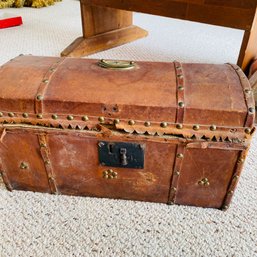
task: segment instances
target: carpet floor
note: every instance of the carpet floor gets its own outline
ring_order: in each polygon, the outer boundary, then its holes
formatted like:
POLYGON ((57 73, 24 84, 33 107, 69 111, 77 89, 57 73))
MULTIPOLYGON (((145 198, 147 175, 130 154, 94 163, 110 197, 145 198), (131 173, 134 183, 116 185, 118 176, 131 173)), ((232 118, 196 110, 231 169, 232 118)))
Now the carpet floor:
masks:
MULTIPOLYGON (((210 209, 126 201, 89 198, 60 196, 20 191, 8 192, 1 183, 0 190, 0 257, 30 256, 41 257, 51 256, 55 257, 82 256, 183 256, 187 257, 200 256, 229 256, 234 257, 257 256, 257 136, 255 136, 236 192, 230 209, 226 212, 210 209)), ((213 63, 236 62, 242 37, 242 31, 140 14, 135 14, 135 23, 150 31, 149 37, 117 48, 90 56, 90 58, 107 58, 137 60, 164 61, 171 61, 175 59, 188 62, 202 62, 213 63)), ((0 65, 21 53, 26 54, 58 56, 60 52, 76 38, 81 35, 79 2, 75 0, 65 0, 50 7, 41 9, 33 9, 29 8, 0 10, 0 14, 6 12, 23 16, 24 24, 19 27, 0 30, 0 65)))

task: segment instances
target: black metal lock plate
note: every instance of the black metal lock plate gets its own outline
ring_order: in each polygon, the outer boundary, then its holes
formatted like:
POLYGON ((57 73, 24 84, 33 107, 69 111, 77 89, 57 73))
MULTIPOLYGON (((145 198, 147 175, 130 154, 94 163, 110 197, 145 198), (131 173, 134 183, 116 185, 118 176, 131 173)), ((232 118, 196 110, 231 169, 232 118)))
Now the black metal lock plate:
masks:
POLYGON ((119 167, 124 168, 143 169, 144 167, 144 150, 145 146, 137 143, 114 142, 100 141, 98 142, 99 160, 100 164, 104 166, 119 167))

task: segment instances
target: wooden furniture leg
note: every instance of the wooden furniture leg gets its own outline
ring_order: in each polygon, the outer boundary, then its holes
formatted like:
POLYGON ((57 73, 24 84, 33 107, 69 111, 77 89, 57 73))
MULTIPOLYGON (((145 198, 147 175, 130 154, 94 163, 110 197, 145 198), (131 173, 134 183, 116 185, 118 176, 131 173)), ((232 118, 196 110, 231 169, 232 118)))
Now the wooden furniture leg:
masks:
POLYGON ((257 58, 257 8, 256 10, 254 20, 252 23, 252 26, 249 28, 250 29, 245 31, 241 49, 238 61, 238 65, 242 67, 243 70, 247 71, 248 68, 252 61, 257 58))
POLYGON ((61 53, 61 56, 77 57, 84 56, 115 47, 147 36, 148 32, 138 27, 133 25, 133 12, 97 6, 93 6, 81 3, 81 10, 83 33, 83 37, 78 38, 61 53))

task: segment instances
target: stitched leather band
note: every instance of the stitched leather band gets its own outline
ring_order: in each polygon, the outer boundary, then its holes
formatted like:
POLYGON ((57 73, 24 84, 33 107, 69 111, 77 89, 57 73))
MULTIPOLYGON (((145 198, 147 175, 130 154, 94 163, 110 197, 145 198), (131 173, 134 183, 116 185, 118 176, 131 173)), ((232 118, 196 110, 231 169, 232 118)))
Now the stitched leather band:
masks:
POLYGON ((45 75, 39 86, 37 93, 35 97, 35 113, 38 114, 42 114, 43 112, 43 101, 44 97, 47 87, 49 84, 52 77, 57 70, 58 66, 64 62, 65 58, 61 58, 57 60, 59 61, 54 62, 45 75))
POLYGON ((176 197, 178 182, 180 176, 182 165, 182 164, 184 157, 185 149, 186 145, 184 144, 178 144, 176 153, 175 160, 171 182, 170 190, 169 195, 168 204, 174 204, 176 201, 176 197))
POLYGON ((176 123, 183 124, 184 116, 185 97, 184 96, 185 87, 184 82, 184 78, 182 65, 180 62, 176 61, 174 62, 175 70, 177 85, 177 90, 176 88, 177 96, 177 106, 176 119, 176 123))
POLYGON ((251 86, 249 81, 242 70, 236 65, 227 63, 236 71, 236 72, 240 80, 244 96, 245 101, 247 108, 247 114, 244 126, 247 127, 252 128, 254 124, 255 116, 255 103, 252 91, 251 86))
POLYGON ((238 181, 242 171, 244 162, 247 154, 248 149, 240 152, 239 157, 236 164, 234 173, 231 180, 228 190, 223 203, 222 209, 224 210, 228 209, 229 206, 231 201, 234 194, 234 191, 238 183, 238 181))
POLYGON ((13 189, 11 184, 9 180, 5 171, 5 169, 2 161, 0 157, 0 174, 2 177, 2 179, 6 187, 9 191, 12 191, 13 189))
POLYGON ((58 191, 54 174, 50 158, 50 150, 48 145, 47 138, 46 134, 39 134, 38 137, 40 148, 41 155, 45 165, 45 169, 48 177, 49 185, 50 189, 53 194, 58 194, 58 191))

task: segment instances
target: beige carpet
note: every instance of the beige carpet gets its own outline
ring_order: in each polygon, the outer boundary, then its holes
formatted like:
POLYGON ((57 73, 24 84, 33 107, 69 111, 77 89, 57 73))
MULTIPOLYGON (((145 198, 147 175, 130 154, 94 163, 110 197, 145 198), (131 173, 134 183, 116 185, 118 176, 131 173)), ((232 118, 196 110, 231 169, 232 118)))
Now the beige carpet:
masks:
MULTIPOLYGON (((202 256, 226 256, 233 257, 257 256, 257 137, 255 136, 241 179, 230 209, 226 213, 217 210, 126 201, 60 196, 26 192, 8 192, 1 186, 0 191, 0 257, 31 256, 35 257, 90 256, 154 256, 183 256, 187 257, 202 256)), ((171 61, 175 59, 183 61, 223 63, 236 61, 242 35, 241 31, 137 14, 135 18, 135 23, 151 31, 148 38, 108 51, 92 56, 96 58, 109 58, 139 60, 158 60, 171 61)), ((23 26, 0 31, 0 65, 21 53, 39 55, 52 55, 57 56, 70 42, 81 34, 79 2, 75 0, 65 0, 51 7, 37 10, 28 8, 4 10, 0 12, 8 12, 22 15, 24 22, 23 26)))

